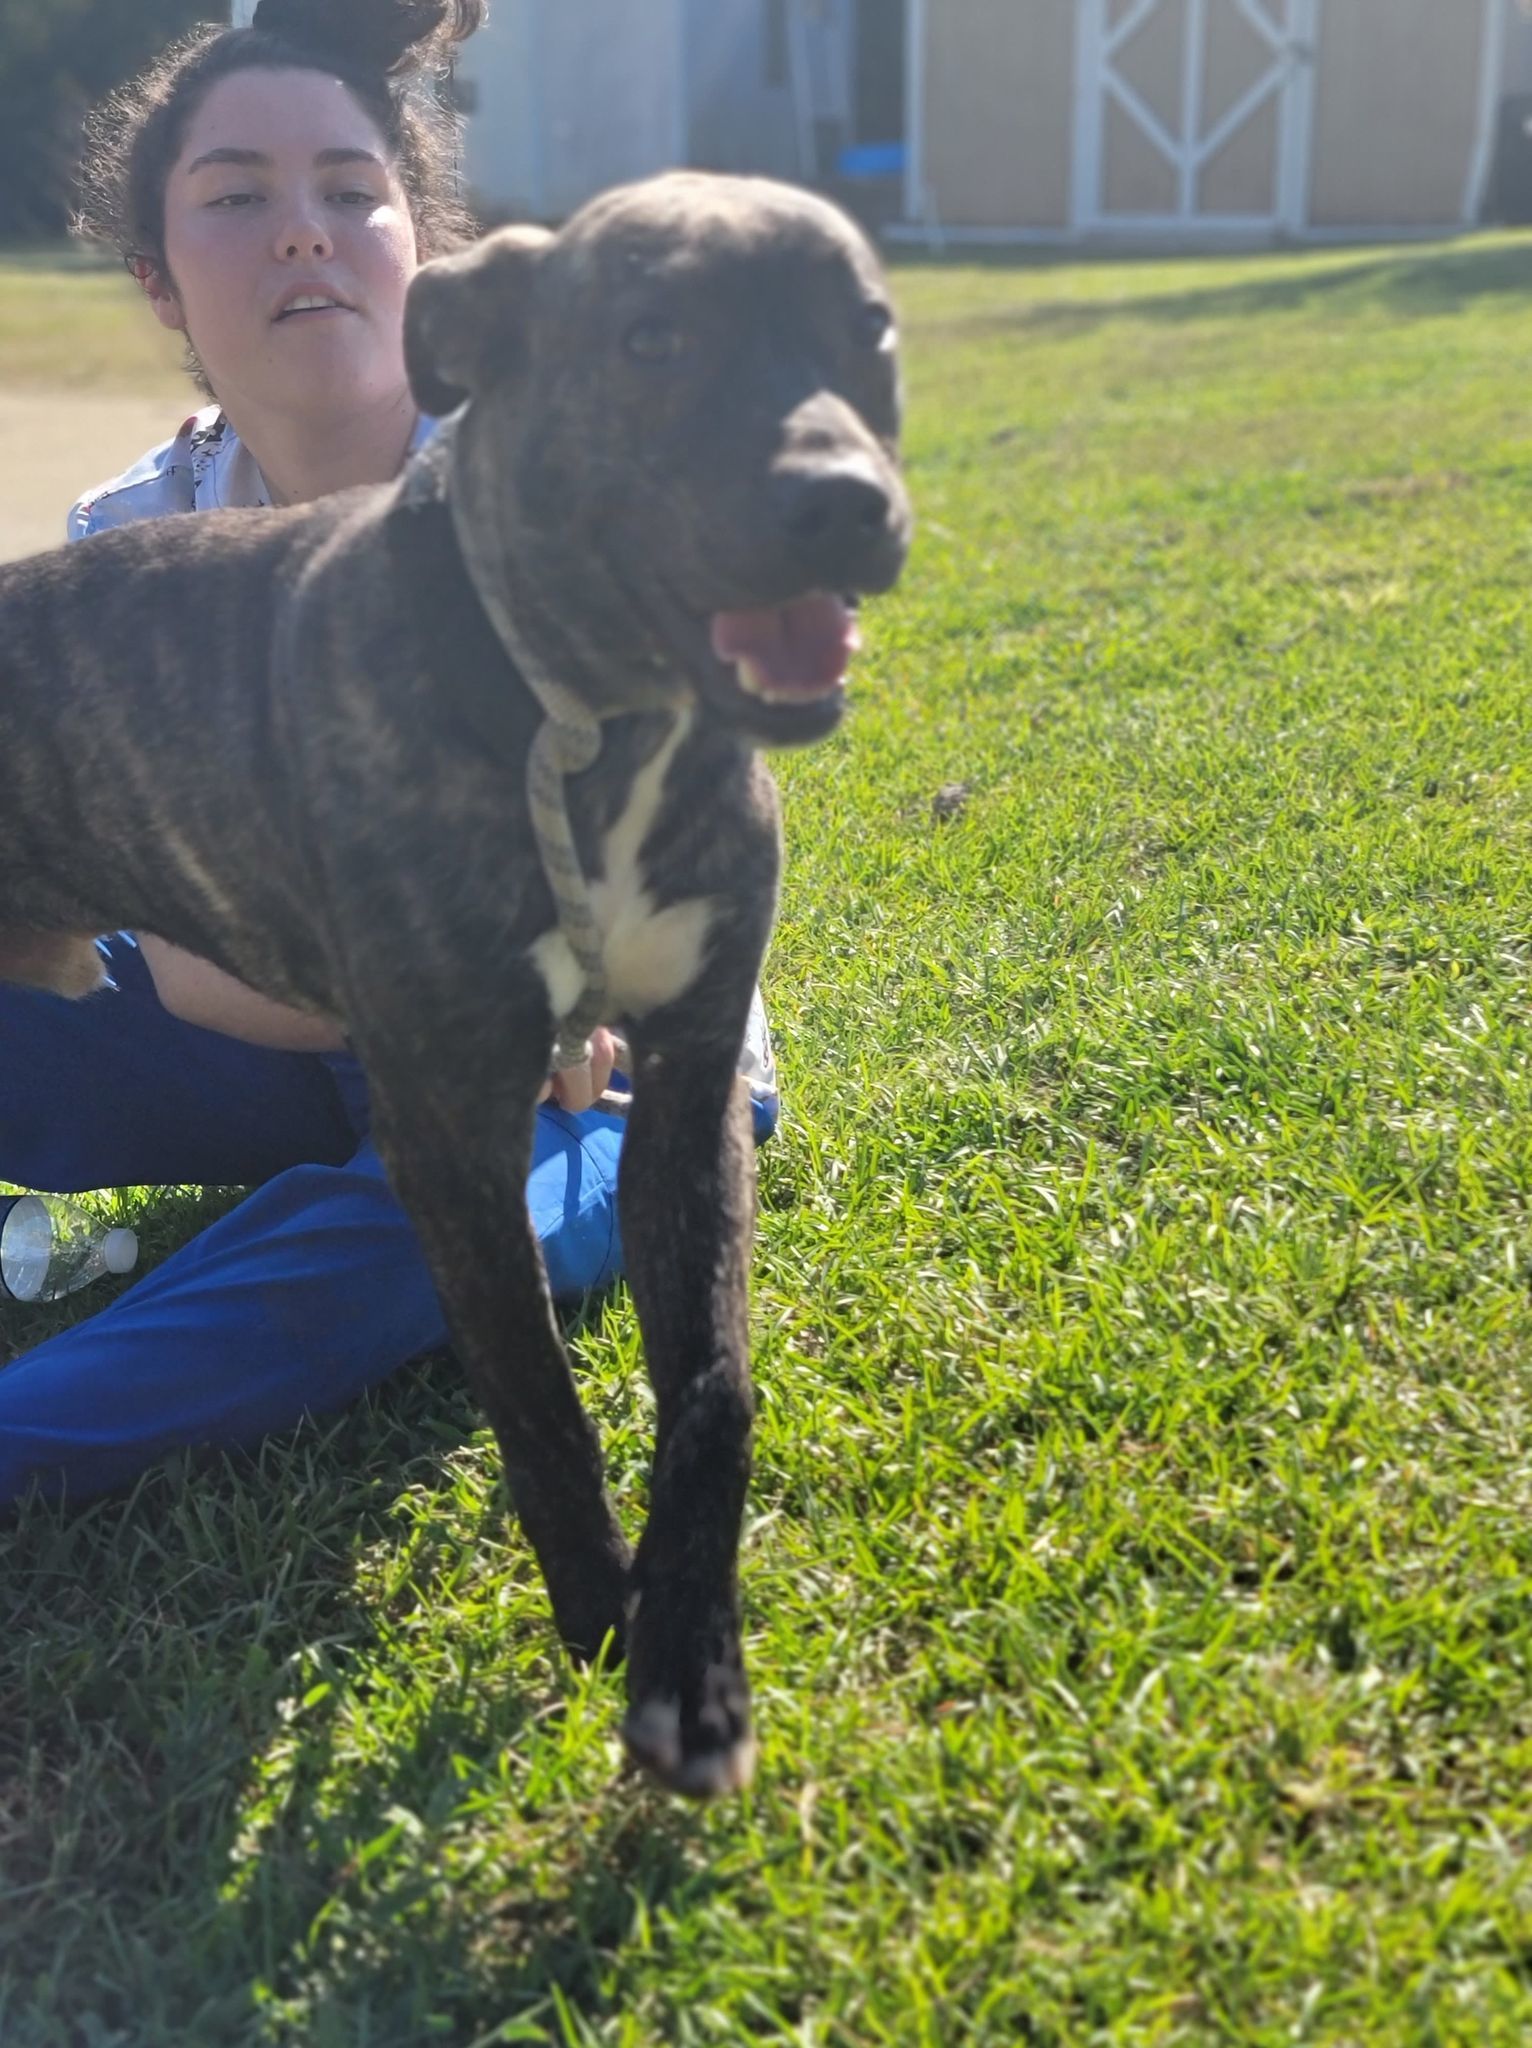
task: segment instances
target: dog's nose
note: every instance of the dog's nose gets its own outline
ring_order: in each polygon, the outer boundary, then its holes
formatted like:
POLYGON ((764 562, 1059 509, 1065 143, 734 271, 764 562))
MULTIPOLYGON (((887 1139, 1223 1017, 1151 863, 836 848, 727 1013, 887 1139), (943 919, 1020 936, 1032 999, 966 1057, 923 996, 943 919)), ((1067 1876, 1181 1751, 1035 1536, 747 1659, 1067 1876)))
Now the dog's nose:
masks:
POLYGON ((831 467, 793 471, 776 479, 777 504, 784 526, 794 542, 810 550, 852 551, 887 534, 892 506, 890 493, 868 464, 847 462, 831 467))

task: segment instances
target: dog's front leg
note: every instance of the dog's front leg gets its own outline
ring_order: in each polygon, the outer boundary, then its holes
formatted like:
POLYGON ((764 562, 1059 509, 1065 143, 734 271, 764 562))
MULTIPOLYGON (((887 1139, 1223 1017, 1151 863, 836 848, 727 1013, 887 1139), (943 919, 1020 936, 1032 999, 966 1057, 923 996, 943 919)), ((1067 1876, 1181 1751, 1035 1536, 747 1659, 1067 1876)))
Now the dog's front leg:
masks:
POLYGON ((497 1435, 516 1514, 539 1560, 561 1637, 576 1659, 593 1660, 609 1635, 620 1652, 630 1555, 604 1484, 599 1440, 578 1396, 552 1307, 543 1264, 525 1204, 537 1076, 499 1076, 489 1093, 411 1072, 396 1072, 375 1051, 368 1063, 376 1140, 396 1192, 411 1215, 438 1286, 455 1349, 497 1435))
POLYGON ((673 1790, 704 1797, 739 1788, 751 1777, 755 1750, 740 1642, 736 1555, 749 1470, 752 1401, 749 1367, 747 1281, 754 1212, 755 1167, 747 1085, 736 1074, 727 1047, 700 1055, 646 1051, 640 1041, 618 1194, 624 1244, 658 1406, 658 1430, 649 1518, 636 1555, 629 1612, 627 1745, 636 1758, 673 1790))

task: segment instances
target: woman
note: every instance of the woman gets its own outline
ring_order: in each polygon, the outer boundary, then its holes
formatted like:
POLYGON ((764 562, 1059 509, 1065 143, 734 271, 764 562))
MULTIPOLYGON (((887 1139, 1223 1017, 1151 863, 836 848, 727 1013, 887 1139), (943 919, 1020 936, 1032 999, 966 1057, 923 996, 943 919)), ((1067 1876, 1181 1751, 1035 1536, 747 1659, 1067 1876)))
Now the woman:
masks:
MULTIPOLYGON (((345 1401, 446 1337, 435 1288, 368 1138, 365 1082, 335 1029, 275 1003, 157 938, 122 934, 102 943, 114 988, 82 1003, 0 988, 0 1178, 55 1191, 144 1183, 258 1183, 257 1192, 96 1316, 0 1370, 0 1503, 34 1485, 78 1499, 128 1480, 180 1444, 240 1444, 345 1401)), ((72 539, 134 520, 219 507, 296 503, 348 485, 388 480, 431 429, 410 398, 402 351, 402 304, 414 268, 467 230, 454 185, 455 124, 434 84, 448 50, 482 20, 483 0, 261 0, 250 29, 202 31, 98 114, 89 131, 83 228, 121 249, 160 323, 186 337, 190 370, 212 403, 114 482, 86 495, 69 516, 72 539)), ((612 1072, 613 1042, 601 1032, 590 1068, 559 1077, 557 1097, 541 1108, 528 1198, 555 1294, 578 1294, 619 1269, 614 1179, 622 1125, 591 1106, 612 1072)), ((763 1136, 777 1114, 769 1046, 759 1005, 744 1059, 763 1136)))

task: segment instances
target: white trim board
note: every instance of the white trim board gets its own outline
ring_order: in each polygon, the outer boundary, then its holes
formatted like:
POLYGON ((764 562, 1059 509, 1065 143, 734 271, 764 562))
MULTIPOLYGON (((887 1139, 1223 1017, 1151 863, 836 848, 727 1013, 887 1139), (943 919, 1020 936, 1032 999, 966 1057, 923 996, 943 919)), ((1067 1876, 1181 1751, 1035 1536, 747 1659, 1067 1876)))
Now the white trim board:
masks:
POLYGON ((1484 0, 1476 137, 1465 180, 1462 215, 1465 226, 1478 223, 1484 204, 1491 170, 1501 88, 1507 27, 1507 0, 1484 0))
POLYGON ((1247 231, 1296 231, 1305 212, 1317 0, 1284 0, 1281 26, 1251 0, 1183 0, 1180 99, 1174 133, 1115 66, 1118 53, 1167 0, 1138 0, 1113 27, 1108 25, 1104 0, 1077 0, 1071 209, 1073 225, 1084 231, 1139 229, 1141 217, 1105 211, 1103 197, 1107 105, 1114 102, 1175 175, 1177 204, 1173 215, 1155 217, 1155 229, 1169 217, 1186 230, 1221 231, 1220 219, 1197 210, 1197 187, 1202 170, 1262 107, 1276 98, 1278 126, 1270 209, 1240 217, 1247 231), (1267 60, 1242 93, 1204 133, 1205 68, 1212 6, 1233 7, 1266 47, 1267 60))
POLYGON ((908 221, 924 223, 934 214, 924 187, 925 92, 925 44, 927 24, 927 0, 908 0, 906 23, 905 122, 906 158, 904 188, 904 211, 908 221))

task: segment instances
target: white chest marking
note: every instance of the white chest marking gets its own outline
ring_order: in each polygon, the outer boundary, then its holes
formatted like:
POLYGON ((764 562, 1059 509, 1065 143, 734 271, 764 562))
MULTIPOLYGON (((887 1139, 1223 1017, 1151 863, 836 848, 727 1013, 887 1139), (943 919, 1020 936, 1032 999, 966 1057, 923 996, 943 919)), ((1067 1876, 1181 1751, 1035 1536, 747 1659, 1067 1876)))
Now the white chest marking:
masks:
MULTIPOLYGON (((646 884, 638 856, 657 816, 670 763, 687 735, 692 715, 688 711, 677 716, 670 735, 634 778, 625 807, 603 837, 601 878, 590 885, 591 908, 604 940, 604 958, 611 1015, 638 1017, 682 995, 699 973, 715 907, 711 898, 693 898, 658 909, 646 884)), ((584 977, 561 930, 545 932, 530 949, 531 960, 543 977, 556 1017, 566 1017, 584 987, 584 977)))

